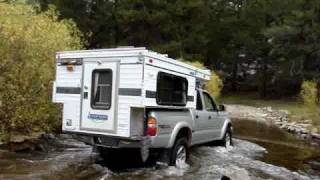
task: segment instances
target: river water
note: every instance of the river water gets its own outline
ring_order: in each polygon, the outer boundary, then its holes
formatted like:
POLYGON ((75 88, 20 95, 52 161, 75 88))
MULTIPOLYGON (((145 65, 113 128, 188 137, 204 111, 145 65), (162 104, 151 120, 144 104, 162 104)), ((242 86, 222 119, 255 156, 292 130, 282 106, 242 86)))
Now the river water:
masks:
POLYGON ((0 179, 64 179, 90 179, 94 180, 113 179, 117 180, 128 179, 216 179, 220 179, 224 175, 234 179, 320 179, 320 150, 319 146, 304 142, 287 133, 282 131, 275 127, 251 121, 235 120, 234 124, 235 136, 233 148, 227 149, 223 147, 208 145, 193 147, 190 154, 190 164, 180 168, 163 166, 154 164, 148 165, 137 164, 131 154, 119 154, 110 162, 103 161, 97 154, 93 153, 91 147, 72 139, 60 137, 49 141, 49 147, 48 152, 16 153, 8 152, 4 150, 0 150, 0 179))

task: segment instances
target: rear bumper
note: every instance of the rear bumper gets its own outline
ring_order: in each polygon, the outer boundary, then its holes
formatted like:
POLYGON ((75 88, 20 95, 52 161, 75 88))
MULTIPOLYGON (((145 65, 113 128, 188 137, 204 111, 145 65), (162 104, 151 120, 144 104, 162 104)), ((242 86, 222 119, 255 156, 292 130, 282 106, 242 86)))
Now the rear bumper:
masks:
POLYGON ((145 139, 144 138, 144 136, 139 136, 123 137, 119 136, 105 135, 100 134, 96 133, 92 133, 80 132, 73 131, 63 130, 63 133, 68 134, 74 134, 83 136, 96 137, 108 137, 120 139, 129 140, 137 141, 145 139))
MULTIPOLYGON (((109 136, 99 134, 85 133, 79 132, 63 131, 64 133, 77 135, 74 138, 85 143, 93 146, 97 146, 107 148, 115 148, 113 149, 120 148, 140 148, 144 146, 146 142, 150 141, 149 137, 145 136, 138 136, 126 138, 127 137, 109 136)), ((150 144, 151 143, 146 143, 148 144, 150 144)))
POLYGON ((99 137, 95 136, 94 138, 93 136, 93 145, 95 146, 107 148, 115 148, 113 149, 122 148, 141 148, 143 145, 142 140, 135 140, 127 139, 123 139, 108 137, 99 137))

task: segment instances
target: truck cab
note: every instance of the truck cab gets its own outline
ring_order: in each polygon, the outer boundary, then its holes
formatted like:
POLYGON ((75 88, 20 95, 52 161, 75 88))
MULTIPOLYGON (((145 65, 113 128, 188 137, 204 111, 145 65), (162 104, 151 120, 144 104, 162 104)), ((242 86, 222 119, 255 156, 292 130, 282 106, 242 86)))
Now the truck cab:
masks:
POLYGON ((192 145, 210 141, 214 140, 218 140, 223 138, 225 128, 223 127, 228 124, 231 124, 228 118, 223 105, 218 106, 214 99, 210 96, 209 92, 199 89, 197 91, 197 101, 196 108, 194 114, 194 131, 192 141, 192 145))
POLYGON ((166 150, 162 152, 168 158, 165 161, 172 165, 177 165, 188 160, 188 151, 191 146, 214 142, 227 148, 232 147, 232 127, 231 122, 225 109, 224 105, 217 105, 216 101, 210 95, 207 91, 201 89, 197 89, 196 105, 196 109, 183 110, 183 109, 172 111, 153 109, 151 109, 148 115, 149 119, 153 119, 153 124, 156 124, 151 127, 156 127, 156 133, 149 136, 152 139, 150 147, 154 149, 165 148, 166 150), (184 152, 184 155, 179 155, 179 152, 184 152), (184 149, 179 151, 180 148, 184 149))

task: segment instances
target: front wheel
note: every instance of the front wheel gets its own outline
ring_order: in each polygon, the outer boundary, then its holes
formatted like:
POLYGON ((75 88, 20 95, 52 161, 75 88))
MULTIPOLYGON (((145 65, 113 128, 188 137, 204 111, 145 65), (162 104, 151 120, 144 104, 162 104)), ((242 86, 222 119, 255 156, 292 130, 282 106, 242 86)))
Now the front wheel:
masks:
POLYGON ((230 126, 229 126, 226 131, 226 132, 222 141, 222 145, 227 148, 229 148, 233 146, 232 135, 232 131, 230 126))
POLYGON ((189 156, 188 142, 186 138, 179 138, 175 143, 172 149, 170 159, 170 165, 174 166, 181 167, 186 164, 187 161, 189 156))

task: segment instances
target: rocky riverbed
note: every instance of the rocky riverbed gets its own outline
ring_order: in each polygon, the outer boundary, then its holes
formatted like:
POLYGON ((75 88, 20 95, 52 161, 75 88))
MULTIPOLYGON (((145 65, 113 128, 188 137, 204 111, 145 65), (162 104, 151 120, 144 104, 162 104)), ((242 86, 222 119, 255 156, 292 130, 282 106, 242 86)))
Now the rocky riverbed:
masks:
POLYGON ((171 166, 159 166, 155 164, 145 165, 140 165, 135 161, 131 160, 135 157, 133 154, 124 154, 120 153, 110 157, 108 161, 103 161, 98 154, 94 153, 91 147, 80 142, 72 138, 68 135, 51 135, 43 136, 42 147, 43 150, 27 151, 16 153, 0 149, 0 179, 14 179, 18 180, 31 179, 51 179, 58 180, 67 179, 71 180, 76 179, 108 180, 131 179, 145 180, 162 179, 191 179, 207 179, 220 180, 227 177, 233 180, 280 179, 278 180, 295 179, 311 180, 320 178, 320 163, 319 148, 311 146, 274 126, 268 126, 264 123, 258 123, 251 121, 239 120, 234 123, 235 136, 234 141, 234 146, 228 149, 219 146, 207 145, 197 146, 192 148, 190 154, 190 162, 185 167, 179 168, 171 166))
POLYGON ((290 113, 286 110, 277 110, 271 107, 258 108, 250 106, 242 105, 226 105, 226 108, 230 115, 231 119, 242 119, 262 122, 268 124, 273 124, 293 134, 294 134, 303 139, 313 140, 320 143, 320 134, 317 129, 312 127, 312 120, 304 120, 300 122, 291 122, 289 118, 290 113))

